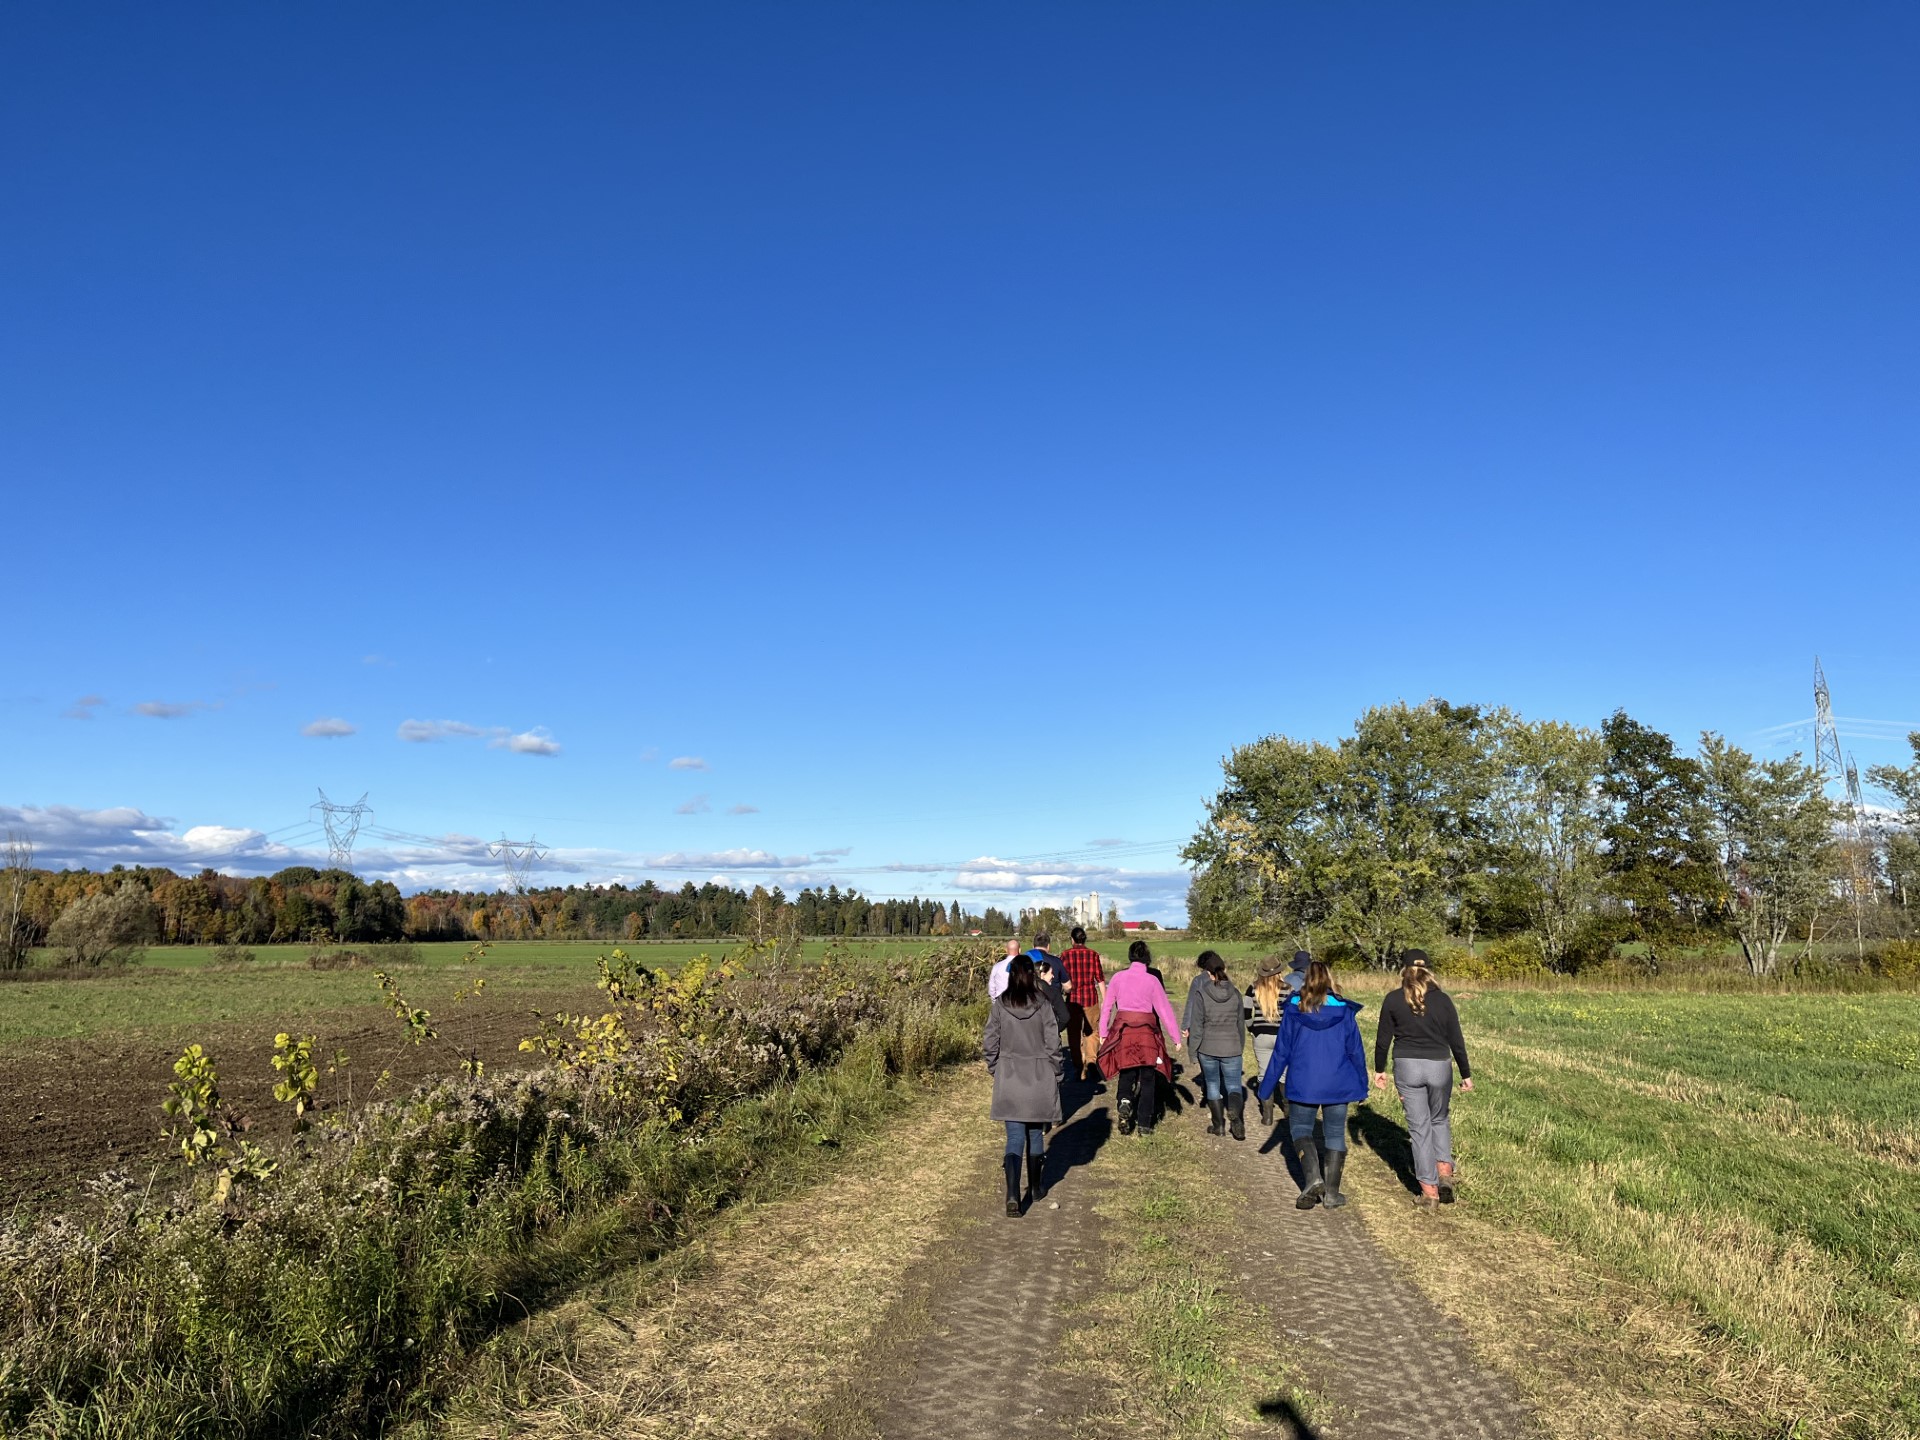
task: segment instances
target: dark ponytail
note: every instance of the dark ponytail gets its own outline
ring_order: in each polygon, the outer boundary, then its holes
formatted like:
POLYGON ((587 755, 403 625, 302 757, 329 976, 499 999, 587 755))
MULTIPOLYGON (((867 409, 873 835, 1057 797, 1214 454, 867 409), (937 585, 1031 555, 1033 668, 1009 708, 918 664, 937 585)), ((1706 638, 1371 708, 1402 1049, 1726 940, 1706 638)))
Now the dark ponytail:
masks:
POLYGON ((1033 1003, 1037 997, 1038 987, 1036 967, 1031 958, 1023 953, 1019 955, 1010 963, 1008 971, 1008 983, 1003 999, 1010 1005, 1023 1006, 1033 1003))

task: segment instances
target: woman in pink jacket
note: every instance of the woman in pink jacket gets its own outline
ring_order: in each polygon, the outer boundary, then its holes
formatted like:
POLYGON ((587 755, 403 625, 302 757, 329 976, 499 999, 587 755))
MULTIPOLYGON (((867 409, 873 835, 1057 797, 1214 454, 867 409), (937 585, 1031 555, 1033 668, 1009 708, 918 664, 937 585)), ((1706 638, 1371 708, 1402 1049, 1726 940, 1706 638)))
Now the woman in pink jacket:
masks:
POLYGON ((1114 975, 1107 984, 1099 1018, 1100 1050, 1098 1059, 1104 1076, 1119 1077, 1117 1100, 1120 1133, 1152 1133, 1157 1115, 1157 1075, 1171 1076, 1170 1052, 1182 1042, 1180 1023, 1162 984, 1148 969, 1152 957, 1146 942, 1137 940, 1130 945, 1127 968, 1114 975))

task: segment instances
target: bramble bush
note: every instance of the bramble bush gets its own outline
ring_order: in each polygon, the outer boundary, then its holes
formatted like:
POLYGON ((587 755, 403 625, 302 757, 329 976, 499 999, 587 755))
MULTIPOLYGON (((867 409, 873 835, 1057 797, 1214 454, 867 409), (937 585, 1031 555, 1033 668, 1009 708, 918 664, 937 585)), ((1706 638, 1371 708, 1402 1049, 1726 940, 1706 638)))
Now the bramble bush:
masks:
POLYGON ((1904 939, 1885 942, 1879 949, 1876 965, 1878 972, 1889 979, 1904 981, 1920 980, 1920 940, 1904 939))
POLYGON ((1515 935, 1494 940, 1481 945, 1472 953, 1462 948, 1449 948, 1434 953, 1433 960, 1435 973, 1444 980, 1451 978, 1477 980, 1534 978, 1546 973, 1544 958, 1538 943, 1530 935, 1515 935))
MULTIPOLYGON (((564 1026, 554 1064, 507 1077, 459 1076, 319 1122, 274 1165, 220 1156, 221 1183, 198 1167, 172 1193, 151 1194, 121 1172, 100 1179, 85 1217, 0 1219, 0 1435, 189 1437, 360 1436, 426 1411, 474 1342, 597 1274, 677 1244, 702 1217, 802 1170, 805 1156, 884 1108, 896 1082, 976 1052, 977 985, 990 957, 953 945, 889 972, 844 963, 713 977, 726 966, 706 966, 693 981, 607 966, 623 1048, 589 1050, 564 1026)), ((175 1096, 186 1154, 222 1151, 215 1076, 188 1053, 175 1096)), ((317 1083, 308 1053, 294 1087, 307 1099, 317 1083)))

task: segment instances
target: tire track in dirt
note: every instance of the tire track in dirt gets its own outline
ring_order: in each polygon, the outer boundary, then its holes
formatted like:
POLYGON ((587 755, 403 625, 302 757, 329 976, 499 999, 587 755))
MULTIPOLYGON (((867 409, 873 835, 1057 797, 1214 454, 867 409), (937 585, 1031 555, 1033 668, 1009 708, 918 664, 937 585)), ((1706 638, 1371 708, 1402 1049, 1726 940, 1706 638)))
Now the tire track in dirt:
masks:
MULTIPOLYGON (((1276 1344, 1326 1397, 1335 1416, 1314 1432, 1330 1440, 1534 1440, 1542 1433, 1508 1381, 1477 1361, 1459 1327, 1441 1313, 1367 1228, 1358 1211, 1362 1203, 1382 1203, 1351 1196, 1349 1205, 1338 1210, 1294 1208, 1300 1187, 1290 1166, 1285 1123, 1271 1129, 1249 1122, 1247 1142, 1204 1136, 1207 1161, 1247 1199, 1239 1233, 1250 1238, 1242 1250, 1274 1258, 1268 1276, 1242 1273, 1241 1282, 1272 1312, 1276 1344)), ((1396 1183, 1392 1188, 1409 1224, 1445 1224, 1445 1215, 1419 1212, 1396 1183)), ((1362 1165, 1387 1169, 1385 1160, 1350 1140, 1349 1172, 1362 1165)))
POLYGON ((915 1301, 921 1317, 916 1338, 889 1358, 897 1367, 890 1378, 866 1384, 856 1405, 881 1440, 999 1440, 1003 1437, 1048 1434, 1065 1437, 1087 1416, 1095 1399, 1086 1380, 1052 1363, 1073 1306, 1097 1290, 1104 1272, 1103 1245, 1093 1207, 1103 1184, 1095 1158, 1113 1131, 1113 1115, 1104 1090, 1075 1082, 1064 1087, 1065 1121, 1050 1135, 1045 1176, 1050 1192, 1017 1219, 1005 1215, 1000 1150, 985 1146, 977 1191, 963 1206, 969 1220, 967 1254, 937 1257, 915 1301))

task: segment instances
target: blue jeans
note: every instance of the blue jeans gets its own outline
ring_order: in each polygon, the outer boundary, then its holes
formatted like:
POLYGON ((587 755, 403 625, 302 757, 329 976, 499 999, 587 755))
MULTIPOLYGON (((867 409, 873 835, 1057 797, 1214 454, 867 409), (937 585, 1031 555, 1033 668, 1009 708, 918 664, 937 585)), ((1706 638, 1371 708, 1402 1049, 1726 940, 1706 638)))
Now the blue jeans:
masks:
POLYGON ((1346 1151, 1348 1103, 1332 1104, 1316 1107, 1293 1101, 1288 1101, 1289 1132, 1293 1140, 1297 1142, 1311 1138, 1316 1113, 1323 1118, 1323 1146, 1326 1151, 1346 1151))
POLYGON ((1243 1059, 1241 1055, 1219 1056, 1200 1055, 1199 1060, 1204 1082, 1205 1097, 1209 1102, 1223 1100, 1243 1087, 1243 1059))
POLYGON ((1005 1154, 1009 1156, 1019 1156, 1024 1148, 1029 1155, 1038 1156, 1044 1154, 1046 1124, 1014 1121, 1003 1122, 1007 1133, 1005 1154))

